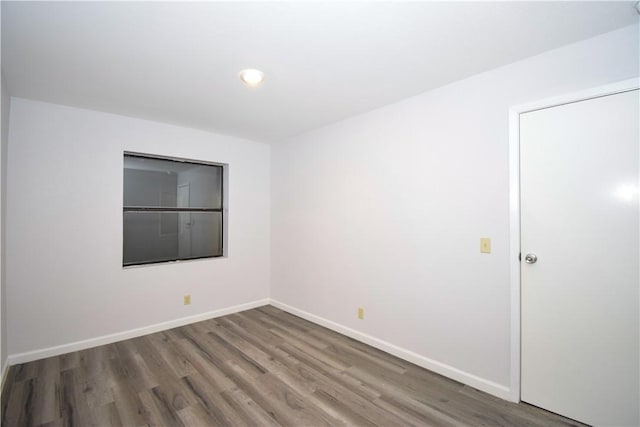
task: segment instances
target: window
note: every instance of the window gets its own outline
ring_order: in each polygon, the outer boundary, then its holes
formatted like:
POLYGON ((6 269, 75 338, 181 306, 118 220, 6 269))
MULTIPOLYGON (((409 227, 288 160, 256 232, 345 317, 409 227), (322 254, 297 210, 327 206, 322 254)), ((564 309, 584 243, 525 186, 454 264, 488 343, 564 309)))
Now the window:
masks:
POLYGON ((123 266, 223 256, 223 165, 197 163, 192 161, 160 158, 124 153, 123 242, 123 266))

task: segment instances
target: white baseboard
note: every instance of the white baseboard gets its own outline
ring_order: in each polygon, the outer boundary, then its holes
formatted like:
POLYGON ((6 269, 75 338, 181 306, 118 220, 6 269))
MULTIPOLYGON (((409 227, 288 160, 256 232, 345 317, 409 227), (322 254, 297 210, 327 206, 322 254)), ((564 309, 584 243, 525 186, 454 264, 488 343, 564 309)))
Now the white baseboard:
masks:
POLYGON ((428 358, 390 343, 318 316, 293 307, 276 300, 271 299, 270 304, 280 309, 337 332, 403 359, 429 370, 505 400, 510 400, 510 389, 505 386, 477 376, 440 362, 428 358))
POLYGON ((177 327, 230 314, 270 304, 268 299, 259 300, 195 315, 121 332, 47 348, 16 354, 9 355, 5 366, 5 370, 12 365, 29 362, 41 359, 112 343, 170 329, 177 327))
POLYGON ((153 333, 258 307, 270 304, 280 309, 345 335, 432 371, 508 401, 510 397, 510 388, 466 372, 448 365, 428 358, 377 338, 272 299, 263 299, 239 305, 160 323, 144 327, 52 347, 17 354, 9 355, 5 364, 2 374, 2 386, 3 386, 9 367, 16 364, 25 363, 41 359, 112 343, 153 333))

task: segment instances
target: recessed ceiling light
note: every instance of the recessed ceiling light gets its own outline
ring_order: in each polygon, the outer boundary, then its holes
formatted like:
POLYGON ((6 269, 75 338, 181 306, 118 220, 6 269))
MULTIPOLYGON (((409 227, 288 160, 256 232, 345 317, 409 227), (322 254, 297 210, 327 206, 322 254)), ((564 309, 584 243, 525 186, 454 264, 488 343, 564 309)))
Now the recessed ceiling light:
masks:
POLYGON ((240 71, 239 75, 240 79, 246 86, 251 87, 257 87, 263 82, 264 78, 264 74, 262 71, 255 69, 245 69, 240 71))

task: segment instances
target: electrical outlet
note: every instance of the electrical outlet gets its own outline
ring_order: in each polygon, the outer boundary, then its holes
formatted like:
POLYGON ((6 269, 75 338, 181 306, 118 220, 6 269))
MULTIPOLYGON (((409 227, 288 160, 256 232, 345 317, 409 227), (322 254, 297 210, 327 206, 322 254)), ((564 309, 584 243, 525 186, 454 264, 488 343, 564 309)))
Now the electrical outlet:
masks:
POLYGON ((357 312, 358 319, 364 319, 364 309, 361 307, 358 308, 358 314, 357 312))
POLYGON ((489 238, 481 238, 480 241, 480 252, 483 253, 487 253, 487 254, 491 253, 491 239, 489 238))
POLYGON ((190 305, 191 303, 191 295, 189 294, 185 294, 183 300, 183 304, 186 305, 190 305))

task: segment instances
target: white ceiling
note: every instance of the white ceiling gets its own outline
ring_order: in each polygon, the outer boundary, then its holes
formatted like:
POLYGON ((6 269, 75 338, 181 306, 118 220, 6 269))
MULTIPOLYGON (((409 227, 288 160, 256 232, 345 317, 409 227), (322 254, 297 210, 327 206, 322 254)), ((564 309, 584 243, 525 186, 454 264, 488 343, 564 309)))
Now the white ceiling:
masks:
POLYGON ((292 136, 541 52, 638 22, 632 2, 215 2, 2 2, 2 67, 8 89, 12 95, 194 127, 269 142, 292 136), (250 91, 237 79, 238 70, 248 67, 260 68, 267 74, 264 86, 250 91))

